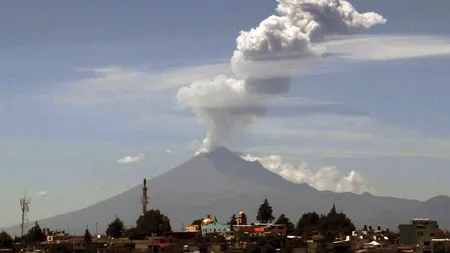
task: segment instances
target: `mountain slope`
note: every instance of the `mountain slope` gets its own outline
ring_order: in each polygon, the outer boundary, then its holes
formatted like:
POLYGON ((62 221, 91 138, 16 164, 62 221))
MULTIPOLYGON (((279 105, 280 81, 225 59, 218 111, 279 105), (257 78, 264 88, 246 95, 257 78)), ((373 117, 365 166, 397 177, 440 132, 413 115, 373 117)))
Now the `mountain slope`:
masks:
MULTIPOLYGON (((330 209, 333 202, 341 209, 350 216, 355 223, 361 226, 365 224, 394 228, 400 223, 409 221, 411 213, 416 213, 426 217, 434 218, 433 214, 440 218, 450 219, 433 212, 435 204, 432 200, 424 202, 387 197, 378 197, 367 193, 360 195, 349 193, 336 193, 328 191, 319 191, 305 184, 295 184, 266 169, 258 162, 249 162, 223 147, 217 147, 209 153, 202 153, 173 169, 148 181, 148 192, 150 199, 149 208, 158 208, 171 218, 173 228, 177 230, 181 228, 181 224, 188 224, 195 219, 202 217, 209 213, 215 216, 222 222, 227 222, 231 215, 242 210, 246 211, 251 222, 256 216, 257 209, 264 198, 268 198, 274 208, 275 216, 284 213, 295 221, 300 217, 302 213, 311 211, 326 212, 330 209)), ((53 228, 65 229, 69 225, 72 232, 79 233, 83 232, 87 224, 93 229, 98 222, 99 231, 104 231, 105 227, 116 215, 123 219, 127 225, 134 225, 141 209, 140 203, 141 189, 140 185, 121 194, 83 209, 49 218, 39 221, 41 225, 53 228)), ((19 232, 19 226, 6 229, 10 233, 15 233, 19 232)), ((450 202, 447 197, 438 201, 450 206, 450 202)))

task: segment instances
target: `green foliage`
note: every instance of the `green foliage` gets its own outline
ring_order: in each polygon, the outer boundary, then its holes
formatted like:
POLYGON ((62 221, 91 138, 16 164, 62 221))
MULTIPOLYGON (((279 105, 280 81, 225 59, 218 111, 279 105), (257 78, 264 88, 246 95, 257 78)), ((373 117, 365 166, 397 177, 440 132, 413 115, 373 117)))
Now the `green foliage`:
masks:
POLYGON ((258 210, 258 214, 257 215, 256 220, 261 223, 268 223, 272 222, 275 218, 273 215, 273 209, 270 205, 266 197, 261 205, 258 210))
POLYGON ((237 219, 235 214, 233 214, 230 219, 230 220, 227 224, 231 226, 231 228, 235 225, 237 225, 237 219))
POLYGON ((86 228, 84 236, 84 241, 87 243, 92 241, 92 237, 88 229, 89 228, 86 228))
MULTIPOLYGON (((319 232, 324 236, 327 241, 333 241, 338 234, 347 235, 351 235, 352 231, 354 231, 355 227, 351 220, 342 212, 337 212, 335 205, 334 203, 333 206, 327 215, 319 215, 315 212, 306 213, 302 215, 297 224, 296 229, 296 233, 306 239, 311 237, 315 232, 319 232)), ((364 227, 367 229, 367 226, 364 227)))
POLYGON ((324 235, 327 241, 332 241, 338 234, 347 235, 351 235, 352 231, 355 230, 355 227, 351 220, 342 212, 337 213, 334 204, 333 207, 327 215, 320 218, 317 225, 318 230, 324 235))
POLYGON ((316 229, 320 216, 315 212, 311 212, 303 214, 297 223, 296 228, 296 234, 303 237, 304 238, 309 238, 316 229))
POLYGON ((193 221, 192 224, 192 225, 196 225, 200 227, 202 223, 202 220, 204 219, 197 219, 193 221))
POLYGON ((291 220, 284 215, 286 214, 281 214, 276 221, 275 224, 284 224, 286 225, 286 229, 287 233, 288 234, 290 235, 295 233, 295 228, 294 224, 290 221, 291 220))
POLYGON ((119 238, 123 236, 125 231, 124 223, 123 222, 120 218, 116 217, 108 226, 106 230, 106 235, 107 235, 114 238, 119 238))
POLYGON ((14 242, 14 239, 9 234, 4 231, 0 232, 0 248, 11 248, 14 242))
POLYGON ((25 234, 23 239, 27 242, 34 244, 34 243, 38 243, 42 242, 46 240, 46 237, 40 226, 37 221, 36 221, 34 226, 25 234))
POLYGON ((146 238, 146 235, 144 234, 140 234, 138 230, 134 227, 132 227, 130 228, 125 230, 124 235, 126 237, 131 240, 141 240, 146 238))
POLYGON ((163 236, 167 232, 172 232, 169 218, 162 213, 159 209, 154 209, 147 211, 144 215, 140 216, 136 222, 136 229, 139 234, 144 234, 149 236, 152 234, 156 234, 159 236, 163 236))
POLYGON ((22 238, 17 236, 16 234, 14 237, 14 243, 20 243, 22 240, 22 238))

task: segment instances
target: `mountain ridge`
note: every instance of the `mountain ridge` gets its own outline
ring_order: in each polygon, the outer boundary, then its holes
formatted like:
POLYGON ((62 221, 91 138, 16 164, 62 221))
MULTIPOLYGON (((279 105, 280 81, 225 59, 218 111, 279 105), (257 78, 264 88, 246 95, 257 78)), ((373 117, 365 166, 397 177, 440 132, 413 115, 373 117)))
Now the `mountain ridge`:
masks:
MULTIPOLYGON (((450 207, 450 197, 437 196, 426 201, 412 200, 382 196, 375 196, 369 193, 359 194, 346 192, 342 193, 327 191, 320 191, 306 184, 297 184, 283 178, 279 175, 266 169, 258 162, 250 162, 243 159, 238 153, 230 151, 224 147, 219 147, 205 153, 201 153, 176 167, 147 181, 150 201, 149 209, 158 208, 170 218, 174 229, 179 230, 182 224, 188 224, 193 220, 210 213, 217 217, 220 222, 227 222, 232 214, 244 210, 247 214, 250 221, 254 219, 258 207, 264 198, 268 198, 270 203, 273 207, 275 216, 284 213, 295 222, 299 219, 302 213, 313 211, 324 213, 329 211, 333 202, 353 220, 358 227, 367 224, 385 227, 394 228, 400 223, 408 223, 410 219, 420 217, 436 218, 443 225, 450 228, 450 220, 440 208, 450 207)), ((133 226, 141 211, 140 199, 142 186, 138 185, 122 193, 79 210, 66 213, 39 220, 40 225, 58 229, 64 229, 70 226, 72 232, 82 233, 88 224, 91 227, 99 223, 99 231, 104 231, 107 225, 116 215, 123 219, 127 226, 133 226)), ((11 233, 18 233, 21 227, 13 226, 4 230, 11 233)))

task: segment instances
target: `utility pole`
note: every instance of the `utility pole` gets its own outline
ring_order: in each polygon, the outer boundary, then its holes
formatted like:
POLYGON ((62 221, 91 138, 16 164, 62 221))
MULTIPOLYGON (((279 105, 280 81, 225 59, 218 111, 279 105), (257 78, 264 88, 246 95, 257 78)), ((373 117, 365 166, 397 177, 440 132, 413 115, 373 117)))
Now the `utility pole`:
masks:
POLYGON ((26 190, 25 188, 25 193, 23 198, 20 198, 21 216, 21 237, 23 241, 24 232, 25 220, 27 220, 27 215, 29 211, 29 207, 31 203, 31 199, 26 197, 26 190))

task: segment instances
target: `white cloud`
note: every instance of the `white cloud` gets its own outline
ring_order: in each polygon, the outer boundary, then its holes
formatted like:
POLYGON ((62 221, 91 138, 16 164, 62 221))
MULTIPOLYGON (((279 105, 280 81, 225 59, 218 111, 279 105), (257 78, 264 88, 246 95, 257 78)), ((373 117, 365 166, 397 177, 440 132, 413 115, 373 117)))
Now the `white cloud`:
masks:
POLYGON ((97 191, 101 189, 104 185, 103 183, 99 183, 96 185, 95 186, 94 190, 97 191))
MULTIPOLYGON (((150 110, 155 106, 165 105, 169 107, 175 105, 173 99, 176 91, 179 87, 190 84, 195 81, 212 79, 219 74, 231 74, 230 65, 228 61, 218 63, 171 68, 163 70, 153 70, 112 66, 93 68, 81 68, 76 70, 91 73, 90 77, 66 83, 62 86, 69 88, 56 96, 55 101, 85 106, 116 105, 132 105, 136 109, 144 105, 150 110)), ((324 42, 323 45, 327 47, 331 58, 362 61, 381 60, 399 60, 408 58, 450 55, 450 38, 444 37, 414 36, 385 36, 357 36, 324 42)), ((330 64, 326 61, 316 59, 299 63, 292 60, 273 61, 260 63, 266 71, 262 73, 263 77, 298 76, 325 74, 334 71, 346 71, 348 66, 336 63, 330 64), (293 70, 289 72, 285 70, 287 66, 293 70)))
POLYGON ((140 153, 132 156, 126 156, 117 160, 118 163, 122 164, 126 164, 135 163, 145 159, 145 157, 146 157, 144 153, 140 153))
POLYGON ((97 106, 107 104, 120 104, 124 103, 143 104, 158 104, 159 101, 168 99, 165 92, 170 91, 199 79, 211 78, 220 73, 229 71, 229 63, 217 63, 217 64, 171 68, 163 70, 151 70, 127 68, 110 66, 95 68, 81 68, 76 70, 94 74, 93 76, 78 80, 69 82, 64 84, 69 89, 55 97, 55 101, 85 106, 97 106))
POLYGON ((302 162, 300 165, 296 166, 290 163, 285 162, 281 156, 275 155, 270 155, 262 157, 255 157, 248 154, 242 157, 249 161, 259 161, 264 167, 290 181, 297 183, 305 183, 319 190, 328 190, 338 192, 351 192, 359 194, 366 192, 374 192, 367 187, 362 175, 353 170, 346 175, 342 174, 336 167, 331 166, 319 168, 318 170, 311 169, 306 162, 302 162))
POLYGON ((169 154, 173 152, 169 149, 166 149, 165 152, 169 154))
POLYGON ((372 60, 376 61, 397 60, 412 58, 436 56, 450 56, 450 37, 436 36, 401 36, 397 35, 393 36, 384 35, 380 36, 357 36, 340 40, 329 41, 324 43, 330 53, 337 53, 339 57, 355 60, 372 60))
POLYGON ((49 195, 47 195, 47 191, 39 191, 38 193, 37 191, 35 195, 40 198, 45 198, 49 195))
MULTIPOLYGON (((263 120, 258 120, 251 126, 246 137, 239 140, 247 139, 245 145, 251 150, 259 150, 269 154, 282 152, 291 153, 300 152, 308 157, 323 156, 396 156, 400 155, 438 157, 449 157, 450 141, 445 139, 434 139, 406 129, 388 126, 365 115, 338 115, 322 113, 317 114, 286 117, 270 117, 263 120)), ((90 72, 92 76, 66 84, 69 89, 56 96, 56 101, 73 103, 77 105, 106 106, 101 109, 118 111, 134 118, 137 129, 157 129, 197 140, 205 130, 205 125, 199 127, 199 123, 195 118, 177 114, 167 114, 167 110, 176 109, 174 96, 178 88, 197 80, 210 79, 219 74, 228 74, 231 70, 228 62, 182 67, 156 71, 118 67, 107 67, 82 69, 78 71, 90 72), (183 132, 179 132, 179 125, 186 126, 183 132)), ((450 52, 449 40, 444 37, 410 36, 357 36, 323 42, 332 57, 358 62, 366 60, 395 60, 418 57, 445 55, 450 52)), ((330 64, 326 61, 308 61, 297 67, 293 74, 298 75, 326 74, 332 71, 345 71, 346 64, 330 64)), ((334 103, 319 101, 307 98, 281 98, 273 101, 272 106, 310 107, 326 106, 331 108, 339 105, 334 103)), ((274 61, 275 65, 269 67, 268 75, 280 75, 284 73, 283 64, 293 64, 289 61, 274 61)), ((133 156, 124 157, 123 163, 129 160, 134 161, 133 156)))
POLYGON ((243 146, 244 139, 240 138, 241 143, 239 145, 249 152, 257 152, 266 154, 277 153, 290 156, 301 155, 309 159, 325 157, 380 156, 409 156, 443 158, 450 158, 450 140, 443 138, 432 138, 406 128, 386 125, 368 116, 356 116, 321 114, 307 116, 286 118, 271 118, 261 122, 252 129, 252 135, 245 138, 245 145, 243 146))

